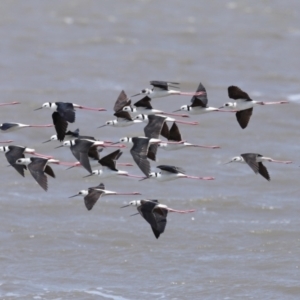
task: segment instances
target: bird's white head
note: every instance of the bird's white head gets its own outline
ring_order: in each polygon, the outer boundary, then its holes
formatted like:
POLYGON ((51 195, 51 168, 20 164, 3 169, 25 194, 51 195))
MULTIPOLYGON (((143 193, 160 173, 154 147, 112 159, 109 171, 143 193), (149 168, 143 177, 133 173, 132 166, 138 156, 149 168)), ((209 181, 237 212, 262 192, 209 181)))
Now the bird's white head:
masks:
POLYGON ((190 106, 188 105, 184 105, 180 107, 180 110, 183 111, 190 111, 190 106))
POLYGON ((129 202, 129 205, 134 206, 140 206, 141 205, 141 201, 139 200, 133 200, 129 202))
POLYGON ((244 162, 244 159, 240 156, 235 156, 237 157, 233 157, 228 163, 235 162, 244 162))
POLYGON ((102 170, 93 170, 91 174, 92 175, 101 175, 102 174, 102 170))
POLYGON ((88 191, 86 190, 82 190, 80 191, 79 191, 77 195, 85 196, 88 195, 88 191))
POLYGON ((51 141, 58 140, 57 135, 52 135, 50 138, 51 141))
POLYGON ((159 176, 159 173, 157 172, 150 172, 149 174, 149 178, 155 178, 159 176))
POLYGON ((113 126, 117 124, 117 120, 110 120, 106 122, 105 125, 109 126, 113 126))
POLYGON ((66 140, 68 141, 64 141, 62 145, 62 146, 67 147, 69 147, 75 145, 75 141, 73 140, 66 140))
POLYGON ((133 108, 130 106, 124 106, 122 110, 128 112, 134 112, 135 111, 134 108, 133 108))
POLYGON ((223 103, 223 107, 222 105, 219 109, 224 108, 229 108, 230 109, 235 108, 236 104, 237 103, 228 102, 224 104, 223 103))
POLYGON ((3 152, 8 152, 9 151, 9 147, 7 146, 0 146, 0 151, 3 152))
POLYGON ((148 95, 152 93, 152 90, 148 88, 144 89, 143 88, 140 92, 140 94, 143 94, 148 95))
POLYGON ((30 158, 21 158, 17 160, 16 159, 16 164, 23 165, 28 165, 30 162, 31 164, 31 162, 30 158))
POLYGON ((132 143, 132 138, 128 137, 124 137, 120 139, 119 142, 122 143, 132 143))
POLYGON ((139 114, 133 119, 136 120, 140 120, 146 122, 149 120, 147 115, 143 114, 139 114))

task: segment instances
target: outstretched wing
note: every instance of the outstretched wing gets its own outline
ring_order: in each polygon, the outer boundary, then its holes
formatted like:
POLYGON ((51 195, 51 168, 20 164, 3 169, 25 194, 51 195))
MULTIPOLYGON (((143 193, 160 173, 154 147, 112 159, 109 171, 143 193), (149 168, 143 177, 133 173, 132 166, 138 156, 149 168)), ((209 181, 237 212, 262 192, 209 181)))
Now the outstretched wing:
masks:
POLYGON ((52 114, 53 124, 54 124, 57 135, 57 137, 59 141, 63 141, 65 137, 66 131, 68 126, 68 122, 57 112, 55 112, 52 114))
POLYGON ((236 100, 241 99, 249 101, 253 101, 252 100, 246 92, 242 91, 239 87, 235 86, 229 86, 228 89, 228 94, 229 98, 236 100))
POLYGON ((236 118, 238 122, 242 129, 245 129, 247 126, 249 122, 252 115, 253 109, 254 108, 251 108, 247 109, 236 112, 236 118))

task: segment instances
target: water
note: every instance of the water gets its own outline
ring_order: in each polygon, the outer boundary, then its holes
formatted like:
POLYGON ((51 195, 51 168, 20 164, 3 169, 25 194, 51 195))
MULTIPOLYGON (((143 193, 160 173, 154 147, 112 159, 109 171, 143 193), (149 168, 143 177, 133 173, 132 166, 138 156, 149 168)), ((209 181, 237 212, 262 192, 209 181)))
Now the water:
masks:
MULTIPOLYGON (((244 131, 239 127, 233 114, 212 113, 189 118, 200 122, 199 126, 179 126, 183 136, 188 142, 222 146, 218 150, 190 149, 174 152, 159 151, 157 164, 172 164, 185 168, 188 175, 215 176, 217 180, 209 182, 182 180, 158 184, 149 180, 141 182, 128 178, 101 180, 109 190, 142 192, 144 198, 157 199, 175 209, 196 209, 195 214, 185 215, 169 214, 165 233, 156 241, 149 226, 140 216, 130 217, 136 211, 132 208, 119 208, 137 196, 103 197, 90 212, 85 209, 82 198, 67 199, 79 191, 100 182, 97 177, 81 178, 87 174, 84 168, 66 172, 62 166, 53 166, 57 179, 49 179, 49 190, 46 194, 27 173, 24 179, 9 167, 3 155, 0 161, 1 168, 0 269, 0 299, 269 299, 298 299, 300 291, 299 282, 299 227, 298 183, 299 173, 298 144, 299 112, 299 67, 300 24, 298 20, 299 1, 207 1, 164 1, 159 3, 148 1, 2 1, 0 11, 1 61, 0 84, 1 102, 20 101, 22 105, 1 108, 1 122, 51 123, 51 112, 47 110, 32 111, 46 101, 62 101, 107 108, 107 112, 77 111, 76 122, 70 129, 80 128, 82 134, 89 134, 101 139, 115 141, 124 136, 142 134, 144 124, 126 128, 95 128, 113 117, 113 104, 122 89, 131 95, 148 86, 149 80, 168 80, 181 82, 182 91, 194 91, 201 80, 207 90, 210 105, 218 107, 228 101, 227 87, 233 84, 239 86, 255 99, 275 101, 285 99, 292 101, 287 105, 256 107, 248 127, 244 131), (271 177, 271 183, 253 172, 248 166, 237 164, 221 165, 232 157, 247 152, 255 152, 278 159, 293 160, 294 165, 266 164, 271 177)), ((59 143, 40 144, 54 134, 53 128, 43 129, 26 129, 2 135, 1 139, 13 139, 16 144, 28 146, 62 160, 73 161, 70 149, 54 149, 59 143)), ((153 100, 154 107, 170 112, 189 102, 190 97, 174 97, 153 100)), ((133 162, 129 152, 126 148, 119 162, 133 162)), ((121 168, 140 175, 140 170, 135 166, 121 168)), ((104 149, 104 154, 110 153, 111 149, 104 149)))

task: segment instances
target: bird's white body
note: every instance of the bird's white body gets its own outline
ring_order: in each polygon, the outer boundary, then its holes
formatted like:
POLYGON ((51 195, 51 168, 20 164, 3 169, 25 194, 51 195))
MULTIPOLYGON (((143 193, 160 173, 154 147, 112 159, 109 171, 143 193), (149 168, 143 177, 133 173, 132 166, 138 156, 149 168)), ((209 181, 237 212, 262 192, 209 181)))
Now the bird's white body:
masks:
POLYGON ((123 106, 123 111, 125 111, 136 114, 140 114, 141 113, 146 115, 157 114, 163 113, 163 111, 159 110, 146 108, 142 107, 138 107, 132 106, 134 107, 126 106, 124 108, 123 106))
POLYGON ((146 95, 151 99, 164 97, 172 95, 179 95, 181 94, 179 90, 166 90, 154 87, 153 89, 144 89, 139 93, 145 95, 146 95))
POLYGON ((96 175, 100 177, 101 178, 106 178, 113 177, 119 175, 128 175, 128 172, 124 171, 117 170, 119 171, 112 170, 106 167, 102 167, 102 169, 94 170, 93 171, 91 175, 96 175))
POLYGON ((164 150, 169 151, 179 150, 187 147, 194 147, 194 145, 190 143, 185 142, 181 143, 173 144, 167 143, 161 142, 163 143, 158 144, 158 148, 159 147, 164 150))
MULTIPOLYGON (((4 133, 15 131, 22 128, 31 127, 30 125, 26 124, 18 123, 14 123, 17 125, 15 126, 14 126, 8 129, 1 131, 4 133)), ((0 124, 0 128, 2 125, 4 124, 0 124)))
MULTIPOLYGON (((133 144, 132 138, 128 137, 124 137, 122 138, 118 141, 126 143, 133 144)), ((149 144, 152 144, 161 143, 161 140, 159 139, 151 138, 149 142, 149 144)), ((149 139, 146 137, 138 137, 140 138, 149 139)))
POLYGON ((260 105, 263 103, 259 101, 247 101, 242 99, 238 99, 234 101, 236 102, 228 102, 223 105, 223 108, 227 108, 233 110, 242 111, 240 110, 245 110, 251 108, 253 108, 256 104, 260 105))
MULTIPOLYGON (((21 158, 17 160, 16 163, 16 164, 25 165, 27 166, 32 162, 30 158, 21 158)), ((51 163, 55 164, 59 164, 60 162, 59 160, 53 159, 48 159, 46 164, 45 165, 45 166, 51 163)))
POLYGON ((113 120, 107 121, 105 125, 115 127, 126 127, 130 126, 134 124, 142 123, 142 121, 140 120, 128 120, 120 118, 117 120, 113 120))
POLYGON ((152 172, 149 174, 149 178, 152 178, 160 182, 169 181, 170 181, 181 178, 186 178, 187 176, 187 175, 180 173, 173 173, 161 171, 162 172, 152 172))
POLYGON ((182 111, 187 111, 189 114, 194 115, 204 114, 210 112, 214 111, 218 111, 220 109, 213 107, 205 107, 197 106, 193 107, 188 105, 184 105, 179 109, 182 111))
POLYGON ((57 110, 57 106, 55 102, 47 102, 43 104, 41 108, 50 108, 50 109, 55 111, 57 110))

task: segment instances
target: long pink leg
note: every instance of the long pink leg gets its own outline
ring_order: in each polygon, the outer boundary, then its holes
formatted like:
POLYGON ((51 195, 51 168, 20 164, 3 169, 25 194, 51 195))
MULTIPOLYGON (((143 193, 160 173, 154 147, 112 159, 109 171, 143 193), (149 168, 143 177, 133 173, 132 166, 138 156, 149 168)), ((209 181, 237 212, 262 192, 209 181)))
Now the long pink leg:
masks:
POLYGON ((129 193, 117 193, 114 195, 141 195, 141 193, 137 192, 133 192, 129 193))
POLYGON ((159 114, 164 115, 174 116, 181 117, 187 117, 185 118, 191 117, 189 115, 185 114, 181 114, 167 113, 163 112, 159 114))
POLYGON ((262 105, 269 105, 272 104, 270 105, 275 104, 285 104, 290 102, 288 101, 279 101, 275 102, 262 102, 262 105))
POLYGON ((124 166, 133 166, 133 164, 129 163, 117 163, 117 165, 124 166))
POLYGON ((117 145, 112 144, 114 143, 110 144, 105 143, 102 145, 98 145, 101 147, 111 147, 120 148, 124 148, 127 146, 123 144, 117 145))
POLYGON ((120 175, 134 178, 144 178, 144 176, 133 175, 129 174, 120 174, 120 175))
POLYGON ((0 143, 10 143, 14 141, 12 140, 8 140, 4 141, 0 141, 0 143))
POLYGON ((171 212, 182 213, 190 213, 195 212, 195 209, 189 210, 177 210, 169 208, 166 209, 171 212))
POLYGON ((192 144, 192 145, 189 146, 196 147, 205 148, 214 149, 218 149, 222 147, 218 146, 211 146, 197 145, 192 144))
POLYGON ((288 164, 291 164, 293 162, 291 161, 283 161, 271 159, 268 161, 278 163, 288 164))
POLYGON ((1 106, 11 105, 20 104, 20 102, 12 102, 10 103, 0 103, 0 107, 1 106))
POLYGON ((31 154, 42 158, 46 158, 53 159, 54 157, 53 156, 49 156, 35 152, 32 152, 31 154))
POLYGON ((205 92, 195 92, 197 93, 193 92, 179 92, 179 95, 195 96, 198 96, 206 94, 205 92))
POLYGON ((199 122, 189 122, 177 120, 174 120, 174 122, 183 124, 192 125, 199 125, 199 122))
POLYGON ((87 107, 79 105, 77 106, 75 106, 75 108, 84 109, 85 110, 100 111, 108 111, 104 108, 95 108, 87 107))
POLYGON ((47 124, 45 125, 28 125, 28 127, 35 127, 39 128, 46 127, 52 127, 55 125, 51 124, 47 124))
POLYGON ((191 176, 187 175, 183 178, 195 179, 206 180, 213 180, 216 178, 212 177, 203 177, 191 176))

